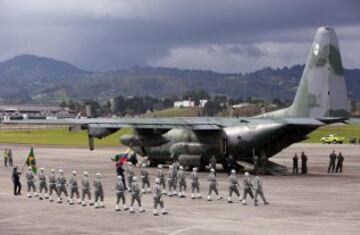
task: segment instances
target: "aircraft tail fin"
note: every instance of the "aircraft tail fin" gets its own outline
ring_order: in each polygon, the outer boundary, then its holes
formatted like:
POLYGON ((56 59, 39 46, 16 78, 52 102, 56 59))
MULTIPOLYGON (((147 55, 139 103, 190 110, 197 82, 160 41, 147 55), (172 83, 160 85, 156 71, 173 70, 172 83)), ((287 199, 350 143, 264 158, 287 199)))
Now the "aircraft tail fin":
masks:
POLYGON ((295 96, 294 101, 287 111, 287 116, 292 117, 349 117, 349 106, 342 62, 336 34, 333 28, 327 27, 320 27, 317 31, 307 59, 306 63, 297 92, 295 96))

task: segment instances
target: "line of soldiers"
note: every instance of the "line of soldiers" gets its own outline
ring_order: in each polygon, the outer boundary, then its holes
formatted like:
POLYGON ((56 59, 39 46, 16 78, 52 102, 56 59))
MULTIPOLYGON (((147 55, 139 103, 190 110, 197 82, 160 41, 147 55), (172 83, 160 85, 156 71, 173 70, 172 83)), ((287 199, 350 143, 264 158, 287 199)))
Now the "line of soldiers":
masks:
MULTIPOLYGON (((301 158, 301 174, 306 174, 308 173, 308 169, 307 164, 308 158, 304 151, 303 153, 302 151, 300 158, 301 158)), ((298 174, 299 172, 299 168, 298 161, 299 163, 299 158, 296 152, 293 157, 293 174, 298 174)))
POLYGON ((13 157, 12 150, 10 149, 5 148, 4 151, 4 166, 6 167, 10 166, 11 168, 13 165, 13 157))
POLYGON ((337 156, 334 149, 330 154, 329 156, 329 160, 328 173, 334 173, 334 170, 337 174, 338 172, 342 173, 343 164, 344 160, 344 158, 341 152, 340 151, 338 155, 337 156))

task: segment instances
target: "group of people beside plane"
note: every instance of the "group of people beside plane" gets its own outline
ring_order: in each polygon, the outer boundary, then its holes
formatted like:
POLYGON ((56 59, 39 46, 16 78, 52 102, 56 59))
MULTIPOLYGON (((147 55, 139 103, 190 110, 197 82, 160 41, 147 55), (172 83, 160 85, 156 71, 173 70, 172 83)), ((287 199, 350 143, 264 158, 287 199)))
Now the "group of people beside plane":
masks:
MULTIPOLYGON (((197 168, 193 168, 192 173, 187 178, 183 166, 179 166, 175 163, 170 165, 167 173, 163 172, 163 165, 158 165, 155 177, 154 186, 151 191, 150 177, 146 164, 142 164, 140 172, 140 181, 136 175, 133 164, 127 161, 126 175, 118 174, 116 178, 115 187, 116 202, 115 203, 115 210, 120 212, 120 202, 122 205, 122 210, 128 210, 132 213, 135 213, 134 206, 137 202, 139 212, 146 212, 142 205, 142 195, 149 193, 153 193, 153 215, 159 215, 158 210, 159 206, 162 214, 167 214, 162 197, 164 195, 171 197, 175 196, 182 198, 186 198, 187 180, 189 178, 191 182, 191 199, 201 199, 200 186, 200 179, 197 168), (130 207, 127 206, 127 194, 130 194, 130 207)), ((94 208, 105 208, 104 201, 104 189, 102 183, 102 178, 100 173, 96 173, 95 178, 91 185, 87 171, 83 172, 81 179, 78 180, 77 171, 73 171, 71 176, 68 181, 61 168, 56 173, 55 169, 50 169, 50 174, 46 175, 44 168, 40 168, 39 174, 35 174, 32 167, 29 167, 26 173, 27 193, 28 198, 38 197, 41 200, 47 199, 52 203, 56 197, 57 203, 63 203, 64 196, 69 205, 78 204, 85 207, 88 201, 90 206, 94 206, 94 208), (92 202, 92 192, 94 197, 92 202)), ((246 199, 248 194, 254 201, 254 205, 258 206, 258 196, 261 197, 265 205, 269 204, 266 200, 264 194, 261 180, 258 174, 252 178, 248 172, 245 172, 243 180, 243 194, 240 198, 240 184, 237 178, 234 168, 228 178, 228 202, 232 203, 232 197, 234 193, 245 206, 247 204, 246 199)), ((208 186, 207 200, 212 202, 214 193, 217 199, 221 201, 222 197, 218 188, 218 184, 214 168, 211 168, 207 178, 208 186)), ((21 195, 20 174, 15 166, 13 171, 14 195, 21 195)))

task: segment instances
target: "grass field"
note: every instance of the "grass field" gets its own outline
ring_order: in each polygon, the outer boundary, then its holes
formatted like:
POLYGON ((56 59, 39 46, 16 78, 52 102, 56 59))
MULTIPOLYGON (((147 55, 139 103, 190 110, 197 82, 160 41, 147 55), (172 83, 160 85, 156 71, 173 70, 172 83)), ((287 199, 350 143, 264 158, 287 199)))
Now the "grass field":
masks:
MULTIPOLYGON (((86 131, 70 132, 66 129, 40 129, 38 130, 0 130, 0 143, 8 143, 31 144, 60 145, 79 146, 88 146, 88 140, 86 131)), ((131 133, 133 131, 129 128, 125 128, 113 134, 102 139, 95 138, 95 145, 97 146, 108 147, 119 146, 119 139, 122 135, 131 133)))
MULTIPOLYGON (((83 131, 72 133, 65 129, 44 129, 40 130, 30 130, 26 131, 22 130, 0 130, 0 143, 8 143, 31 144, 60 145, 79 146, 87 146, 87 135, 85 131, 83 131)), ((331 126, 322 127, 311 133, 305 143, 320 143, 320 138, 328 134, 334 133, 345 137, 345 143, 348 143, 350 136, 360 138, 360 125, 335 125, 331 126)), ((127 127, 113 134, 100 140, 95 138, 95 144, 99 147, 112 147, 119 146, 119 139, 122 135, 131 133, 133 131, 127 127)))
POLYGON ((202 110, 202 108, 197 107, 194 107, 190 108, 171 108, 158 111, 155 112, 150 114, 150 116, 163 117, 195 117, 199 116, 199 112, 203 111, 202 110))

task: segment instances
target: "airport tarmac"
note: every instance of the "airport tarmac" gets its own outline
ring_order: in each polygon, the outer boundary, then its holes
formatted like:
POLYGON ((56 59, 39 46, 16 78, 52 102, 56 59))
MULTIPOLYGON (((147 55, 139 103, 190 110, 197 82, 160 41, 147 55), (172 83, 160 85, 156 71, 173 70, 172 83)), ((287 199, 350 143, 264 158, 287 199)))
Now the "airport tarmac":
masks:
MULTIPOLYGON (((188 197, 184 199, 164 197, 166 207, 171 214, 157 217, 152 216, 152 196, 148 194, 143 196, 143 205, 147 212, 131 214, 126 211, 114 212, 115 194, 114 190, 115 178, 114 164, 109 158, 122 149, 97 149, 92 152, 84 148, 70 148, 35 146, 35 156, 39 167, 45 167, 48 174, 51 168, 64 169, 65 175, 69 178, 72 170, 76 170, 79 174, 85 170, 89 172, 91 181, 98 171, 102 173, 105 192, 105 202, 106 208, 97 210, 88 206, 84 208, 77 205, 71 206, 65 203, 60 204, 26 198, 26 181, 22 178, 22 196, 15 197, 12 193, 12 183, 10 177, 12 169, 3 167, 1 155, 0 178, 0 235, 21 234, 58 234, 207 234, 327 234, 360 234, 360 145, 346 145, 295 144, 277 155, 272 159, 278 163, 291 167, 293 154, 305 150, 308 156, 309 175, 267 176, 263 177, 264 191, 270 205, 265 207, 261 202, 258 207, 254 207, 252 201, 248 199, 248 205, 244 206, 238 201, 232 204, 226 203, 227 193, 227 176, 223 173, 218 173, 218 180, 223 200, 206 201, 207 185, 206 181, 207 173, 200 173, 201 190, 203 196, 203 200, 192 200, 188 197), (344 165, 344 172, 340 174, 327 174, 328 156, 332 149, 342 152, 345 158, 344 165)), ((22 145, 0 145, 1 152, 5 147, 12 147, 15 163, 21 169, 30 147, 22 145)), ((155 168, 151 168, 151 181, 153 184, 155 168)), ((135 172, 139 175, 138 167, 135 172)), ((242 181, 242 176, 237 177, 242 181)))

